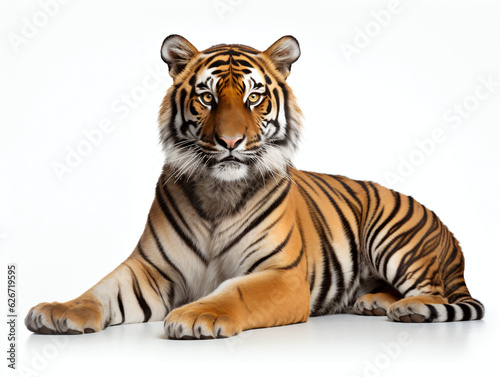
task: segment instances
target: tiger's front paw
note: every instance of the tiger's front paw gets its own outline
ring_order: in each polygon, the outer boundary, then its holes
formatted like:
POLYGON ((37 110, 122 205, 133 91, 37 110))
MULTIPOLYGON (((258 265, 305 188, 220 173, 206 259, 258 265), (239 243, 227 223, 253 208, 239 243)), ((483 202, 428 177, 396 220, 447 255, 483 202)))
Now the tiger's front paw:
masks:
POLYGON ((67 334, 72 335, 102 331, 103 327, 102 316, 102 308, 101 304, 94 300, 88 299, 77 300, 77 299, 66 303, 42 303, 32 308, 29 312, 25 319, 25 324, 30 331, 40 334, 67 334))
POLYGON ((214 305, 194 302, 194 303, 188 304, 174 310, 167 315, 164 324, 165 334, 172 339, 203 339, 226 338, 239 334, 242 330, 236 319, 230 314, 219 309, 214 305))

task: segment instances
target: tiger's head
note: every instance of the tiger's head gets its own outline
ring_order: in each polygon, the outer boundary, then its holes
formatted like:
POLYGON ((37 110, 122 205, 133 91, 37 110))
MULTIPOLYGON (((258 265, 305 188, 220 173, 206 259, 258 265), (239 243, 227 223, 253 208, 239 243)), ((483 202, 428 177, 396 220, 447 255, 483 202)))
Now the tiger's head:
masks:
POLYGON ((161 48, 162 59, 166 62, 174 82, 167 92, 161 107, 159 119, 161 140, 166 156, 166 165, 177 178, 195 179, 203 176, 224 182, 244 180, 273 175, 286 176, 293 155, 298 145, 301 127, 301 114, 291 90, 285 81, 290 72, 291 66, 300 56, 300 48, 295 38, 287 36, 281 38, 263 52, 244 45, 217 45, 200 52, 188 41, 179 35, 171 35, 165 39, 161 48))

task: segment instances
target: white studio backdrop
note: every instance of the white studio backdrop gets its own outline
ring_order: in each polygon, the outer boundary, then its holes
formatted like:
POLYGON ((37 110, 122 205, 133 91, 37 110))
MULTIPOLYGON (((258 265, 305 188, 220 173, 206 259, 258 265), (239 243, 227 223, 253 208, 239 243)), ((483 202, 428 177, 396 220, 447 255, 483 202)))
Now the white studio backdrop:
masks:
MULTIPOLYGON (((286 370, 291 375, 323 365, 334 375, 417 375, 416 366, 443 369, 455 364, 455 375, 462 375, 499 353, 497 272, 500 262, 497 234, 500 227, 500 125, 500 1, 261 1, 239 0, 176 1, 132 0, 87 1, 51 0, 25 1, 2 0, 0 18, 0 246, 1 250, 0 281, 7 281, 7 263, 18 264, 18 363, 32 372, 16 371, 12 375, 63 375, 79 364, 72 376, 96 371, 126 375, 148 371, 184 371, 183 362, 194 372, 205 365, 236 366, 248 361, 267 365, 270 374, 286 370), (305 115, 303 143, 295 161, 297 168, 375 181, 412 196, 437 213, 461 242, 466 258, 466 280, 473 296, 484 302, 488 313, 480 325, 435 325, 412 351, 397 353, 388 367, 368 368, 383 339, 387 344, 399 340, 400 330, 384 335, 387 322, 342 316, 312 319, 309 324, 244 333, 234 343, 176 342, 176 361, 162 357, 167 340, 161 338, 162 324, 133 325, 79 338, 31 336, 21 322, 31 306, 43 301, 66 301, 82 293, 125 259, 134 248, 142 232, 163 160, 158 141, 156 117, 162 98, 171 81, 159 52, 163 38, 172 33, 183 35, 200 50, 219 43, 242 43, 263 50, 283 35, 291 34, 300 41, 302 52, 288 80, 305 115), (417 353, 428 354, 437 335, 443 345, 463 343, 462 354, 454 355, 437 348, 427 361, 417 353), (347 347, 330 347, 326 335, 347 347), (329 331, 338 321, 345 327, 343 331, 329 331), (355 340, 362 330, 368 335, 356 344, 355 340), (237 346, 249 354, 228 351, 237 346)), ((1 314, 7 311, 6 289, 1 288, 1 314)), ((1 375, 8 369, 6 359, 0 363, 1 375)), ((3 325, 1 339, 6 344, 7 328, 3 325)), ((251 369, 239 370, 232 373, 249 374, 251 369)))

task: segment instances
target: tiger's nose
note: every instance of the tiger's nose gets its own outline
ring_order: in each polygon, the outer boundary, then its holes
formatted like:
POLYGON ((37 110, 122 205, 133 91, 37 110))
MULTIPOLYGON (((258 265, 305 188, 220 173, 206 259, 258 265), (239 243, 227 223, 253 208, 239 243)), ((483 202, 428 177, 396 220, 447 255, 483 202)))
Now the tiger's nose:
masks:
POLYGON ((222 135, 220 136, 216 134, 215 137, 216 141, 222 146, 230 150, 231 150, 235 148, 239 145, 240 145, 243 140, 243 136, 241 135, 237 135, 233 137, 229 137, 222 135))

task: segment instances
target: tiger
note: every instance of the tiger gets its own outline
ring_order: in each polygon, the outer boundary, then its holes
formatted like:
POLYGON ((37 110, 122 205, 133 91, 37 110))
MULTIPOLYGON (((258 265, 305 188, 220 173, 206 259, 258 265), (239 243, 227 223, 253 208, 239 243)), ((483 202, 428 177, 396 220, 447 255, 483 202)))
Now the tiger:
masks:
POLYGON ((309 317, 339 313, 386 317, 391 321, 416 323, 478 320, 484 316, 484 306, 470 295, 464 279, 464 258, 459 242, 435 214, 414 199, 370 181, 353 180, 346 177, 297 170, 291 162, 300 142, 303 117, 294 95, 286 80, 301 53, 298 41, 293 36, 284 36, 263 51, 242 44, 219 44, 199 52, 186 38, 175 34, 167 37, 161 47, 161 55, 174 82, 167 91, 159 111, 159 134, 165 160, 143 233, 131 255, 112 272, 79 297, 67 302, 42 303, 31 308, 24 323, 31 332, 42 334, 80 334, 98 332, 115 325, 163 320, 165 337, 169 339, 209 339, 235 336, 246 330, 307 322, 309 317))

